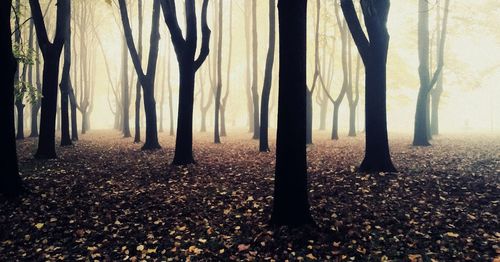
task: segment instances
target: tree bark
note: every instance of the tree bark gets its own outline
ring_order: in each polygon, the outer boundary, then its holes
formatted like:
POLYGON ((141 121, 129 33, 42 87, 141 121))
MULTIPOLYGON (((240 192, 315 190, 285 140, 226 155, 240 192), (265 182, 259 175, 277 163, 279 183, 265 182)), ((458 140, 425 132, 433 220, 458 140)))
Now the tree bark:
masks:
POLYGON ((41 159, 52 159, 57 157, 55 149, 55 130, 57 106, 57 93, 59 69, 59 61, 64 43, 65 28, 67 25, 66 20, 69 13, 69 7, 68 0, 58 0, 57 5, 57 20, 55 37, 53 44, 49 41, 46 30, 42 13, 40 9, 40 3, 36 0, 29 0, 37 34, 38 41, 44 60, 43 78, 41 108, 41 113, 40 134, 38 144, 38 148, 34 158, 41 159))
POLYGON ((269 103, 272 84, 273 71, 275 51, 276 39, 275 29, 276 25, 276 0, 269 0, 269 44, 267 56, 266 61, 266 65, 262 95, 261 108, 260 140, 259 147, 259 152, 270 152, 268 137, 269 115, 269 103))
POLYGON ((161 4, 165 21, 171 34, 171 39, 175 49, 179 66, 180 85, 179 92, 179 103, 177 132, 174 158, 173 165, 185 165, 195 163, 192 150, 193 122, 193 114, 194 92, 195 74, 206 59, 209 53, 210 30, 207 24, 207 14, 208 0, 203 0, 202 13, 202 23, 201 27, 202 31, 202 40, 200 53, 196 59, 195 58, 197 43, 197 30, 195 0, 185 0, 186 20, 186 33, 184 38, 178 22, 175 6, 175 1, 170 0, 161 0, 161 4))
POLYGON ((280 63, 278 123, 274 199, 271 220, 272 225, 300 226, 314 223, 310 214, 310 208, 308 200, 307 179, 306 133, 306 24, 307 0, 298 1, 279 0, 278 4, 279 16, 279 23, 280 63))
POLYGON ((18 196, 22 190, 22 181, 18 171, 18 165, 15 136, 14 105, 14 81, 16 73, 17 62, 13 53, 12 45, 11 12, 12 0, 0 1, 0 61, 2 61, 3 68, 0 72, 0 83, 2 83, 0 90, 0 123, 4 123, 0 131, 0 139, 3 149, 2 148, 3 155, 0 159, 0 165, 2 168, 0 175, 0 193, 12 197, 18 196))
MULTIPOLYGON (((134 143, 141 143, 141 138, 140 116, 141 112, 140 110, 141 102, 141 84, 139 79, 137 80, 136 89, 135 112, 135 128, 134 143)), ((138 24, 139 28, 138 37, 138 55, 140 60, 142 61, 143 45, 143 5, 142 0, 138 0, 138 24)))
POLYGON ((259 121, 259 104, 258 81, 258 49, 257 26, 257 0, 252 0, 252 61, 252 84, 251 88, 253 109, 253 139, 259 139, 260 134, 259 121))
POLYGON ((223 14, 223 1, 219 0, 219 4, 217 12, 218 14, 218 20, 217 27, 218 25, 217 34, 217 64, 216 89, 215 98, 214 133, 214 143, 218 144, 221 143, 220 136, 220 125, 219 121, 220 113, 221 100, 222 86, 222 42, 223 36, 222 32, 223 14))
POLYGON ((362 172, 396 172, 391 160, 388 141, 386 107, 386 71, 387 55, 389 43, 389 36, 386 25, 390 6, 390 0, 372 1, 362 1, 362 9, 369 40, 365 34, 357 17, 352 0, 341 0, 341 7, 351 33, 365 66, 365 108, 366 142, 365 157, 359 168, 362 172))
POLYGON ((66 21, 67 25, 66 26, 64 50, 64 59, 63 66, 62 77, 60 85, 61 99, 61 112, 61 146, 68 146, 72 145, 72 141, 70 135, 69 101, 70 78, 71 56, 71 1, 67 4, 69 5, 68 9, 69 9, 66 21))

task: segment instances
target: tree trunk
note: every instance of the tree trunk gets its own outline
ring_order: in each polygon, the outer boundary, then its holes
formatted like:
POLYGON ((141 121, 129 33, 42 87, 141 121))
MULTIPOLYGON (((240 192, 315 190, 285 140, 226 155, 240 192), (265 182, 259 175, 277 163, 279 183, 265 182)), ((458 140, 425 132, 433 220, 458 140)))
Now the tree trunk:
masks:
POLYGON ((252 0, 252 46, 253 52, 252 63, 253 61, 252 70, 252 84, 251 91, 252 95, 253 111, 253 139, 259 139, 260 134, 259 119, 260 115, 259 114, 259 104, 258 81, 258 50, 257 27, 257 0, 252 0))
POLYGON ((319 130, 326 130, 326 120, 328 108, 328 101, 327 99, 323 99, 321 102, 320 107, 320 125, 319 130))
POLYGON ((194 78, 195 74, 193 62, 188 59, 184 58, 182 63, 179 63, 180 86, 179 95, 178 118, 177 132, 175 152, 173 163, 175 165, 186 165, 196 163, 193 156, 192 145, 193 138, 192 129, 193 110, 194 96, 194 78))
POLYGON ((125 138, 131 137, 130 127, 129 122, 129 109, 130 105, 129 92, 129 80, 128 59, 127 46, 125 40, 123 40, 122 49, 122 108, 122 112, 123 120, 122 118, 123 130, 123 134, 125 138))
POLYGON ((366 103, 365 107, 366 143, 365 157, 360 167, 360 171, 369 172, 395 172, 396 170, 391 160, 388 142, 387 126, 386 107, 386 64, 383 52, 377 54, 373 54, 373 57, 366 67, 365 98, 366 103))
POLYGON ((2 61, 2 70, 0 70, 0 82, 5 85, 0 88, 0 122, 3 126, 0 129, 0 141, 2 145, 2 156, 0 159, 0 165, 2 169, 0 176, 0 193, 10 196, 16 196, 20 194, 22 189, 22 182, 18 170, 17 152, 16 151, 14 111, 14 81, 16 73, 17 62, 13 54, 11 34, 11 12, 12 0, 0 1, 0 61, 2 61))
MULTIPOLYGON (((38 127, 38 113, 40 109, 41 105, 40 98, 37 97, 37 100, 32 103, 31 106, 31 130, 30 137, 37 137, 39 136, 38 127)), ((31 83, 35 86, 36 86, 37 92, 41 92, 40 68, 40 50, 37 44, 36 49, 36 61, 34 62, 36 66, 35 65, 36 73, 36 83, 34 83, 30 80, 31 83)), ((33 22, 30 23, 33 25, 33 22)))
MULTIPOLYGON (((135 112, 135 128, 134 143, 141 143, 141 136, 140 117, 141 111, 140 113, 141 99, 141 84, 139 79, 137 80, 136 89, 135 112)), ((143 43, 143 7, 142 0, 138 0, 138 24, 139 28, 138 43, 138 55, 140 60, 142 61, 143 43)))
POLYGON ((339 109, 340 105, 339 103, 335 103, 333 109, 333 115, 332 126, 332 130, 331 139, 333 140, 337 140, 339 139, 338 130, 338 125, 339 109))
POLYGON ((441 96, 443 92, 443 80, 441 75, 439 80, 438 80, 436 88, 431 92, 432 103, 431 106, 431 134, 434 135, 438 135, 440 134, 439 125, 439 107, 441 96))
POLYGON ((160 149, 161 147, 158 140, 158 135, 156 113, 156 104, 154 96, 154 87, 152 83, 150 86, 144 86, 144 105, 146 121, 146 133, 145 142, 142 148, 144 150, 151 150, 160 149))
POLYGON ((306 25, 307 0, 297 1, 279 0, 278 8, 279 12, 280 74, 277 142, 275 180, 273 209, 271 219, 271 224, 276 225, 299 226, 313 223, 308 200, 307 179, 306 134, 306 25))
MULTIPOLYGON (((69 103, 70 76, 71 56, 71 18, 70 20, 71 14, 69 13, 66 20, 67 25, 65 34, 64 57, 62 77, 60 85, 61 99, 61 146, 68 146, 72 145, 72 141, 70 135, 69 103)), ((69 2, 70 7, 69 8, 70 12, 71 12, 71 2, 69 2)))
POLYGON ((348 136, 351 137, 356 137, 356 109, 357 105, 355 104, 350 104, 349 107, 349 131, 348 136))
POLYGON ((15 104, 17 111, 17 134, 16 138, 17 140, 21 140, 25 138, 24 135, 24 105, 21 100, 17 100, 15 104))
POLYGON ((44 60, 43 71, 43 81, 41 107, 40 136, 39 135, 38 149, 34 158, 41 159, 50 159, 57 158, 55 150, 55 129, 56 123, 57 101, 57 92, 59 68, 59 57, 50 50, 44 60))
POLYGON ((220 125, 219 121, 220 113, 221 102, 222 86, 222 42, 223 36, 222 32, 223 20, 223 1, 219 0, 219 6, 217 11, 218 15, 218 20, 217 27, 218 25, 217 34, 218 38, 217 43, 217 77, 216 82, 217 82, 215 98, 215 107, 214 135, 214 143, 218 144, 221 143, 220 136, 220 125))
POLYGON ((312 92, 306 87, 306 125, 306 144, 309 145, 313 144, 312 137, 313 114, 312 96, 312 92))

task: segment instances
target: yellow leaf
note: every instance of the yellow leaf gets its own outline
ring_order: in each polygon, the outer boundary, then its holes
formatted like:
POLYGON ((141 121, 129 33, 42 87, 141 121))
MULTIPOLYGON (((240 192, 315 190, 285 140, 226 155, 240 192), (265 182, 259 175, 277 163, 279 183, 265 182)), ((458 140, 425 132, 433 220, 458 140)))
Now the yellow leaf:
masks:
POLYGON ((144 246, 142 245, 138 245, 136 248, 137 251, 143 251, 144 250, 144 246))
POLYGON ((307 258, 311 260, 317 260, 317 258, 311 253, 310 253, 306 255, 306 259, 307 258))
POLYGON ((153 248, 155 249, 147 249, 146 253, 149 254, 156 253, 157 252, 157 248, 153 248))
POLYGON ((459 237, 459 234, 457 233, 452 232, 448 232, 445 234, 449 237, 451 237, 455 238, 459 237))
POLYGON ((201 239, 201 237, 198 241, 203 244, 204 244, 208 241, 205 239, 201 239))
POLYGON ((45 223, 38 223, 34 225, 36 226, 35 227, 39 230, 43 228, 44 224, 45 223))

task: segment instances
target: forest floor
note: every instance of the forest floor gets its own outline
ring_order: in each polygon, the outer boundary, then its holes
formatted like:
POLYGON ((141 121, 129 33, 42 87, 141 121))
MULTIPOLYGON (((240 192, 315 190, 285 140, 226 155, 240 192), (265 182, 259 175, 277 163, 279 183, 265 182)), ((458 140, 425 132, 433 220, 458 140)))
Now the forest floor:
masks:
POLYGON ((195 154, 198 164, 185 167, 171 167, 174 139, 160 133, 163 150, 144 152, 130 139, 123 139, 118 132, 96 131, 86 135, 73 147, 58 148, 59 160, 35 161, 32 156, 36 146, 34 139, 19 142, 19 153, 22 176, 31 192, 14 201, 0 198, 0 261, 92 260, 107 261, 127 260, 166 261, 282 260, 355 261, 500 261, 500 136, 445 136, 434 139, 432 147, 420 148, 410 147, 410 136, 391 136, 391 148, 394 162, 400 173, 361 174, 355 171, 363 156, 364 139, 343 137, 338 141, 329 141, 326 133, 318 135, 313 146, 308 147, 311 210, 318 227, 293 229, 268 227, 272 204, 274 153, 260 153, 256 151, 258 143, 249 139, 251 135, 241 134, 225 139, 222 145, 213 145, 209 134, 196 134, 195 154))

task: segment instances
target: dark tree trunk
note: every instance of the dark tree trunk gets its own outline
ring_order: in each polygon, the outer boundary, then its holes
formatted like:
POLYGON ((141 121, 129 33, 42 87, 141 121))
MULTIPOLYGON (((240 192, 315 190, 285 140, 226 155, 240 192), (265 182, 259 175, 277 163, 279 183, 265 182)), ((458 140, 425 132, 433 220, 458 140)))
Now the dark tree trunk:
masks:
MULTIPOLYGON (((31 108, 31 130, 30 137, 38 137, 39 134, 38 129, 38 113, 40 109, 41 104, 40 103, 40 99, 37 97, 36 101, 32 101, 31 108)), ((40 50, 38 46, 37 45, 36 50, 35 68, 36 70, 36 83, 33 82, 33 66, 29 67, 31 68, 29 75, 31 84, 36 87, 37 91, 37 92, 41 91, 40 68, 40 60, 39 62, 40 56, 39 57, 40 50)), ((35 26, 34 25, 32 21, 30 23, 30 27, 31 27, 35 26)))
POLYGON ((17 100, 15 104, 17 112, 17 132, 16 139, 18 140, 22 140, 25 138, 24 135, 24 109, 25 105, 19 100, 17 100))
POLYGON ((126 42, 127 41, 123 40, 122 49, 122 107, 122 117, 123 115, 122 126, 123 124, 122 130, 124 137, 127 138, 131 137, 130 127, 129 122, 129 108, 130 104, 129 93, 129 81, 128 58, 126 42))
POLYGON ((175 153, 173 163, 175 165, 186 165, 195 163, 192 147, 193 137, 192 126, 194 95, 194 84, 195 72, 193 62, 191 58, 178 57, 178 60, 184 62, 179 62, 180 87, 179 94, 179 101, 177 125, 177 131, 175 153))
POLYGON ((361 2, 363 6, 363 14, 369 37, 369 41, 363 30, 356 14, 352 0, 341 0, 341 6, 352 36, 365 65, 365 103, 366 147, 364 159, 360 166, 360 171, 367 172, 395 172, 390 155, 387 130, 386 103, 386 69, 387 55, 389 43, 389 35, 386 27, 390 4, 390 0, 382 0, 375 3, 371 1, 361 2), (371 12, 372 8, 377 12, 371 12))
POLYGON ((253 113, 253 139, 259 139, 260 134, 259 119, 260 115, 259 114, 259 104, 258 81, 258 50, 257 27, 257 0, 252 0, 252 51, 253 49, 252 56, 252 84, 251 91, 252 95, 253 113))
POLYGON ((352 90, 353 86, 351 83, 350 92, 348 93, 349 107, 349 134, 347 134, 351 137, 355 137, 357 135, 356 126, 356 120, 357 106, 359 102, 359 86, 360 64, 360 58, 361 57, 357 56, 356 63, 356 67, 355 84, 354 82, 355 90, 355 94, 352 93, 352 90), (352 97, 355 96, 355 98, 352 97))
POLYGON ((0 193, 10 196, 16 196, 20 194, 22 189, 22 182, 18 171, 18 167, 15 136, 14 105, 14 81, 16 73, 17 62, 13 54, 11 34, 11 12, 12 0, 5 0, 0 2, 0 61, 2 61, 2 70, 0 70, 0 81, 1 85, 0 92, 0 122, 3 126, 0 129, 0 139, 2 146, 2 157, 0 157, 0 165, 2 168, 2 172, 0 172, 0 193))
POLYGON ((69 5, 68 10, 69 9, 66 21, 67 25, 66 26, 64 50, 64 61, 63 66, 62 77, 60 85, 61 99, 61 146, 68 146, 72 145, 72 141, 70 135, 69 101, 70 79, 71 53, 71 3, 69 0, 68 5, 69 5))
POLYGON ((194 89, 195 79, 195 74, 206 59, 209 53, 210 30, 207 24, 207 16, 208 0, 204 0, 201 13, 202 19, 201 25, 202 33, 202 38, 201 49, 197 58, 195 58, 197 43, 197 30, 195 0, 186 0, 184 4, 186 12, 186 33, 184 38, 178 22, 174 1, 167 2, 166 0, 162 0, 161 4, 163 11, 165 21, 171 34, 171 39, 175 49, 179 66, 180 85, 179 92, 179 103, 177 133, 175 151, 173 165, 185 165, 195 163, 192 150, 194 89))
MULTIPOLYGON (((139 79, 137 80, 136 89, 135 112, 135 130, 134 143, 141 143, 141 136, 140 117, 141 111, 140 113, 141 99, 141 84, 139 79)), ((140 60, 142 61, 143 45, 143 9, 142 0, 138 0, 138 24, 139 28, 138 41, 138 55, 140 60)))
POLYGON ((259 150, 261 152, 270 152, 268 137, 269 115, 269 103, 272 84, 273 78, 273 70, 275 53, 276 39, 276 0, 269 0, 269 44, 266 62, 264 81, 262 92, 261 111, 260 137, 259 150))
POLYGON ((271 218, 271 224, 276 225, 299 226, 313 223, 308 200, 307 179, 306 134, 306 25, 307 0, 299 1, 279 0, 278 5, 279 14, 280 72, 277 143, 273 210, 271 218))
POLYGON ((153 150, 161 148, 161 147, 158 141, 158 136, 156 106, 154 95, 155 76, 159 49, 158 46, 160 37, 159 32, 160 2, 159 0, 154 0, 153 5, 152 25, 150 39, 150 46, 147 69, 145 74, 141 64, 140 58, 135 46, 129 20, 126 4, 124 0, 119 0, 120 9, 122 21, 124 28, 125 36, 129 52, 131 56, 135 70, 143 88, 144 98, 144 103, 146 122, 146 133, 145 142, 141 150, 153 150))
POLYGON ((310 145, 313 144, 312 137, 313 114, 312 97, 312 91, 309 90, 306 85, 306 133, 306 144, 310 145))
MULTIPOLYGON (((75 94, 75 90, 73 86, 73 81, 75 82, 77 81, 77 71, 75 67, 73 67, 73 79, 74 80, 69 82, 70 86, 69 87, 69 96, 71 112, 71 137, 72 141, 78 141, 79 137, 78 136, 78 126, 77 119, 78 107, 77 100, 75 94)), ((75 42, 75 38, 71 38, 72 44, 72 46, 76 46, 75 42)), ((73 53, 75 60, 72 61, 76 61, 76 49, 73 53)))

